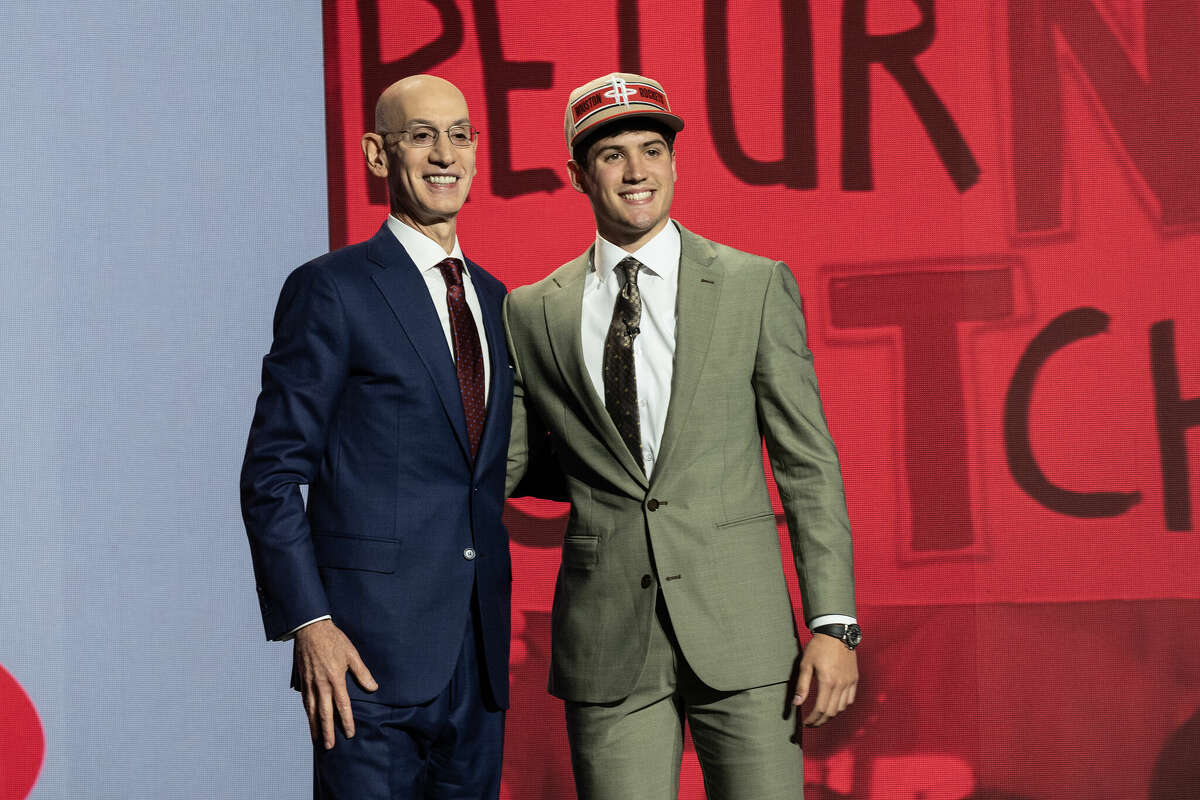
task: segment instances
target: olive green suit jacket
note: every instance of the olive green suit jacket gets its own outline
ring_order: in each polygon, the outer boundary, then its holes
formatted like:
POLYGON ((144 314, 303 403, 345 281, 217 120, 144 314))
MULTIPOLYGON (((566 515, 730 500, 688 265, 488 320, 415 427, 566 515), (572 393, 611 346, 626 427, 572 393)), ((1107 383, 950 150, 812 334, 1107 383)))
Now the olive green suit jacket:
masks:
POLYGON ((681 651, 698 678, 716 690, 730 691, 787 681, 800 651, 761 456, 764 439, 785 511, 806 616, 855 613, 851 542, 838 457, 823 415, 796 282, 786 265, 713 243, 680 227, 681 240, 675 359, 668 413, 655 467, 649 479, 630 454, 588 376, 581 350, 582 293, 592 257, 592 248, 539 282, 510 292, 505 303, 505 323, 515 375, 514 416, 508 466, 509 492, 524 475, 530 458, 546 441, 565 479, 571 506, 553 604, 550 691, 566 701, 609 702, 624 698, 636 684, 647 651, 657 589, 661 590, 681 651))

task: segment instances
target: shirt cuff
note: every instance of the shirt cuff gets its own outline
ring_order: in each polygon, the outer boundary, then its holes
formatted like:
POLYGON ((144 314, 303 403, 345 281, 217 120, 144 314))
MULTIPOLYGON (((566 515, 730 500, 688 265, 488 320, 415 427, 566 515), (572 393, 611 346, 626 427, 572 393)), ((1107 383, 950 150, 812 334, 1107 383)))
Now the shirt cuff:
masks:
POLYGON ((299 630, 321 620, 327 620, 331 619, 331 615, 324 615, 301 624, 297 626, 290 631, 278 638, 277 641, 287 641, 293 639, 299 630))
POLYGON ((828 614, 826 615, 821 615, 811 620, 808 624, 810 631, 823 625, 830 624, 857 624, 857 619, 851 616, 836 614, 828 614))

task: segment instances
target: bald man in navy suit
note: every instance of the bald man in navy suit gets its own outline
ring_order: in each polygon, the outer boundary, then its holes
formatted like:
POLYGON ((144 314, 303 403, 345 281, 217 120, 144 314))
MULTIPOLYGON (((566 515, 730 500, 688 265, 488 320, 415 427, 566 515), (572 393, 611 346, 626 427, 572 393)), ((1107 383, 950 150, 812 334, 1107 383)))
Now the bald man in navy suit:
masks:
POLYGON ((455 222, 474 178, 477 137, 462 92, 442 79, 419 74, 392 84, 377 102, 375 130, 362 136, 368 170, 388 183, 391 215, 370 240, 319 257, 293 272, 282 289, 242 472, 242 505, 267 637, 294 640, 293 686, 301 691, 314 742, 314 796, 318 798, 497 798, 499 791, 509 652, 511 566, 502 513, 513 382, 500 320, 505 286, 461 254, 455 222), (300 486, 309 486, 306 508, 300 486))

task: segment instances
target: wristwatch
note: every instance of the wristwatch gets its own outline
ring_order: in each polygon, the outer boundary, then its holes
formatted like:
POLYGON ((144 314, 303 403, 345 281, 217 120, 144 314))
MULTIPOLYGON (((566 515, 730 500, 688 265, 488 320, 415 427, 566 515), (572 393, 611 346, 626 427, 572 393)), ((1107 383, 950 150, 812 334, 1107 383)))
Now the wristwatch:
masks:
POLYGON ((840 640, 848 649, 853 651, 862 641, 862 634, 860 626, 852 623, 848 625, 839 623, 822 625, 813 629, 813 633, 821 633, 840 640))

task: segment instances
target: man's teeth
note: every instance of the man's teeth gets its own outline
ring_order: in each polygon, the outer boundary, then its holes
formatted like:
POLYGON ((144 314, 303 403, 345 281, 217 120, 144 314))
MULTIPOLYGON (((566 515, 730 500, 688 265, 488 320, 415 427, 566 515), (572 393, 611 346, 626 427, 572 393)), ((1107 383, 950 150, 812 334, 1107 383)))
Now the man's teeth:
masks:
POLYGON ((652 192, 648 190, 644 191, 630 193, 626 193, 622 195, 626 200, 633 201, 638 201, 647 199, 651 196, 652 192))
POLYGON ((425 180, 432 183, 442 185, 448 185, 456 183, 458 179, 456 176, 446 175, 434 175, 430 176, 426 176, 425 180))

